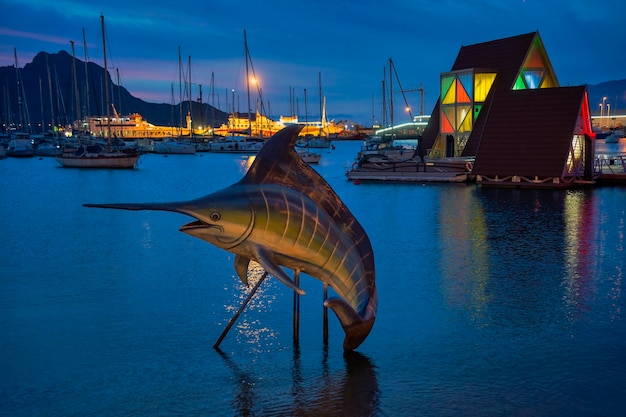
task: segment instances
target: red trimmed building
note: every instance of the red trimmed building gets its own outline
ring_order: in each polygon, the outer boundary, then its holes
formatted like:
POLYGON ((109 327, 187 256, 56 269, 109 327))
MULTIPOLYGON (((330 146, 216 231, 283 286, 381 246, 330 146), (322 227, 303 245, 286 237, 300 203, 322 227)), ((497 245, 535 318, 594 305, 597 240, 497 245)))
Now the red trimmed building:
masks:
POLYGON ((528 34, 462 47, 451 70, 440 75, 440 94, 421 142, 420 151, 433 161, 439 158, 474 157, 475 161, 471 173, 482 186, 537 187, 564 187, 593 180, 593 166, 595 139, 592 129, 586 87, 560 87, 538 32, 528 34))

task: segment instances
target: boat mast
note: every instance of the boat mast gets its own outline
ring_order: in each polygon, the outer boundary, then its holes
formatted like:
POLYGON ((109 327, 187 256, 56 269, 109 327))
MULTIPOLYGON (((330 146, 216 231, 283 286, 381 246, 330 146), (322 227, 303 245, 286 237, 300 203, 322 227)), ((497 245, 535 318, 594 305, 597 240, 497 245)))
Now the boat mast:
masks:
POLYGON ((48 59, 49 55, 47 53, 46 55, 46 64, 47 70, 48 86, 50 103, 51 123, 51 129, 55 130, 55 116, 53 99, 52 92, 52 86, 51 73, 48 59))
POLYGON ((121 95, 121 81, 119 72, 119 68, 116 68, 116 73, 117 91, 118 95, 117 97, 118 105, 116 109, 118 114, 120 117, 123 113, 121 95))
MULTIPOLYGON (((201 126, 205 126, 205 113, 203 107, 203 97, 202 84, 198 84, 199 90, 199 95, 198 100, 200 107, 200 115, 201 119, 200 120, 200 124, 201 126)), ((191 133, 192 137, 193 135, 193 130, 191 133)))
POLYGON ((387 118, 388 118, 387 105, 387 100, 386 91, 387 93, 386 84, 386 67, 383 67, 383 75, 381 97, 382 95, 382 126, 384 127, 388 127, 387 118))
POLYGON ((40 102, 41 122, 41 134, 45 133, 45 123, 44 116, 43 95, 43 88, 41 76, 39 76, 39 82, 40 102))
POLYGON ((88 71, 88 57, 86 39, 84 26, 82 30, 83 34, 83 40, 84 56, 85 62, 84 60, 85 72, 85 94, 86 98, 85 103, 86 103, 85 112, 85 118, 91 115, 90 108, 89 82, 88 71))
POLYGON ((105 15, 101 14, 101 22, 102 34, 103 46, 104 68, 104 75, 106 108, 107 120, 107 124, 108 140, 110 145, 111 139, 110 111, 109 83, 108 80, 108 70, 106 52, 105 27, 104 20, 104 16, 105 15))
POLYGON ((389 58, 389 71, 390 75, 389 82, 389 100, 390 120, 391 126, 392 130, 391 131, 393 135, 394 119, 393 94, 393 78, 392 73, 393 63, 391 58, 389 58))
POLYGON ((308 112, 307 101, 307 97, 306 88, 304 88, 304 96, 305 114, 305 130, 308 134, 308 112))
POLYGON ((183 97, 182 88, 182 66, 181 49, 179 45, 178 49, 178 53, 179 75, 179 137, 182 137, 183 111, 182 108, 183 97))
POLYGON ((408 103, 405 93, 406 92, 410 90, 404 90, 402 87, 401 82, 399 76, 395 67, 395 65, 393 65, 393 72, 395 76, 401 94, 407 111, 411 122, 413 121, 413 118, 411 108, 408 103))
POLYGON ((319 97, 320 113, 320 127, 318 135, 321 136, 325 127, 325 111, 324 106, 325 108, 325 103, 323 103, 322 82, 321 76, 321 72, 318 72, 319 97))
POLYGON ((18 107, 20 129, 23 129, 23 108, 21 88, 20 78, 16 48, 14 48, 14 55, 16 74, 17 89, 18 107))
POLYGON ((253 136, 252 135, 251 116, 251 111, 250 106, 251 108, 250 97, 249 75, 248 54, 248 47, 247 42, 246 31, 244 28, 244 49, 245 53, 246 73, 246 82, 247 92, 248 114, 248 127, 249 137, 253 136))
POLYGON ((210 93, 211 97, 211 115, 209 121, 209 125, 211 134, 213 135, 213 127, 215 120, 215 86, 214 73, 212 70, 211 75, 210 93))
MULTIPOLYGON (((123 111, 122 111, 121 88, 121 82, 119 72, 119 68, 116 68, 117 95, 118 107, 117 105, 117 109, 114 104, 112 105, 114 113, 114 117, 117 119, 117 123, 122 123, 122 117, 123 111)), ((122 128, 118 131, 121 138, 125 137, 124 136, 124 129, 122 128)))
POLYGON ((75 123, 78 122, 80 127, 80 116, 79 99, 79 95, 77 81, 76 61, 75 54, 75 45, 74 41, 70 40, 71 47, 72 53, 72 64, 73 80, 74 100, 75 120, 72 125, 75 126, 75 123))
POLYGON ((172 81, 171 86, 171 120, 170 122, 172 131, 171 134, 173 136, 175 135, 175 131, 176 127, 175 128, 174 110, 175 106, 174 91, 174 84, 172 81))
POLYGON ((192 119, 192 92, 191 69, 191 56, 188 56, 188 103, 189 103, 186 122, 187 126, 189 130, 189 135, 191 139, 193 136, 192 119))

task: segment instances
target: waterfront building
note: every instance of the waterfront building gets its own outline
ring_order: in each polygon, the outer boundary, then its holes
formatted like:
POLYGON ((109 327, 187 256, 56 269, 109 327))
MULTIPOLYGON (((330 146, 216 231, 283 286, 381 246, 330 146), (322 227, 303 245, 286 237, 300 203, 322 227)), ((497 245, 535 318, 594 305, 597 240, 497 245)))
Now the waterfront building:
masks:
POLYGON ((588 95, 585 87, 560 87, 539 33, 534 32, 526 34, 462 47, 450 71, 440 74, 440 94, 422 138, 422 143, 419 148, 420 156, 431 159, 444 158, 476 158, 471 173, 481 185, 508 186, 540 186, 561 187, 584 181, 591 181, 595 139, 591 126, 588 95))
POLYGON ((241 135, 250 135, 254 137, 268 138, 286 126, 294 124, 299 124, 304 126, 299 136, 305 136, 309 135, 329 137, 333 135, 341 134, 344 130, 343 126, 324 121, 304 121, 299 120, 298 116, 280 116, 278 122, 261 114, 258 112, 252 114, 236 112, 230 115, 226 124, 222 124, 219 128, 214 129, 214 134, 222 136, 241 135))
MULTIPOLYGON (((85 121, 85 125, 79 128, 80 132, 86 130, 96 137, 101 138, 110 138, 108 137, 121 138, 126 140, 147 139, 155 139, 157 140, 169 137, 189 137, 191 130, 191 117, 187 117, 187 127, 161 126, 154 125, 145 120, 139 113, 134 113, 127 116, 121 116, 116 113, 114 117, 108 118, 105 116, 95 116, 87 117, 85 121)), ((194 134, 200 135, 205 132, 198 130, 194 130, 194 134)))
POLYGON ((221 136, 234 136, 239 135, 244 136, 248 135, 259 138, 268 138, 282 129, 284 125, 269 118, 257 111, 251 114, 235 112, 230 115, 226 124, 223 124, 219 127, 214 129, 213 134, 221 136))

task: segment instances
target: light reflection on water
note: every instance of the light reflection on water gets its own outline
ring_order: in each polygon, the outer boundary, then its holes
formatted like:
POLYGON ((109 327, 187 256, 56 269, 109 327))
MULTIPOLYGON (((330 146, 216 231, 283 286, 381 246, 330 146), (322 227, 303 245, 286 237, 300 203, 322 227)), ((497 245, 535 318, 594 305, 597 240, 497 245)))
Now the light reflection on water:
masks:
MULTIPOLYGON (((236 327, 237 333, 235 337, 238 343, 247 343, 255 353, 261 353, 267 345, 272 345, 276 338, 275 329, 264 324, 260 317, 265 317, 272 312, 272 305, 276 298, 276 294, 268 290, 272 285, 269 276, 258 288, 255 294, 246 305, 246 309, 256 314, 252 315, 244 315, 241 319, 236 322, 236 327)), ((264 271, 257 262, 251 262, 248 271, 248 286, 239 280, 233 280, 234 284, 225 286, 225 294, 235 297, 230 304, 225 305, 225 309, 232 317, 240 308, 257 283, 262 278, 264 271)))
POLYGON ((82 202, 169 201, 196 198, 238 181, 250 165, 250 158, 223 154, 161 157, 149 154, 136 171, 85 171, 57 168, 54 160, 0 160, 0 175, 7 180, 0 189, 2 240, 0 255, 0 415, 290 415, 401 416, 426 415, 617 415, 626 408, 626 359, 623 281, 626 189, 622 187, 559 191, 497 190, 464 185, 351 184, 344 179, 343 166, 355 155, 361 143, 336 143, 337 150, 325 152, 318 168, 366 229, 375 251, 380 310, 373 331, 356 354, 344 357, 341 347, 343 333, 334 314, 329 314, 330 338, 328 348, 322 344, 322 287, 319 281, 302 276, 300 348, 292 346, 292 292, 274 278, 268 277, 216 352, 212 346, 262 272, 256 268, 250 272, 250 288, 238 280, 233 268, 233 256, 177 231, 190 219, 180 214, 84 209, 82 202))

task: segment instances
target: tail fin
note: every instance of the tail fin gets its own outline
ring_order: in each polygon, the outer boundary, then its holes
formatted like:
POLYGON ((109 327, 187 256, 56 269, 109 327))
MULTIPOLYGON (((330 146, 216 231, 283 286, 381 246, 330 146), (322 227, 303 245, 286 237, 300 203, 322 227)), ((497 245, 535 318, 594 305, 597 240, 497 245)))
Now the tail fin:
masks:
POLYGON ((372 294, 365 313, 365 317, 359 316, 352 306, 351 306, 342 299, 338 298, 331 298, 325 301, 324 305, 332 309, 338 317, 344 331, 345 336, 343 345, 344 351, 351 351, 357 348, 365 339, 369 334, 374 324, 377 304, 377 296, 375 288, 372 294))

